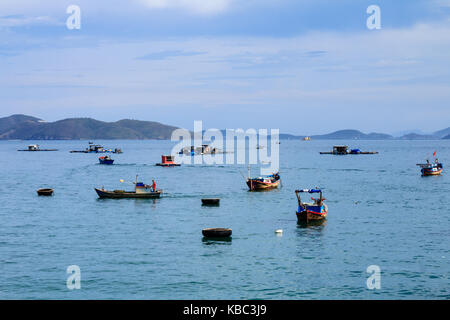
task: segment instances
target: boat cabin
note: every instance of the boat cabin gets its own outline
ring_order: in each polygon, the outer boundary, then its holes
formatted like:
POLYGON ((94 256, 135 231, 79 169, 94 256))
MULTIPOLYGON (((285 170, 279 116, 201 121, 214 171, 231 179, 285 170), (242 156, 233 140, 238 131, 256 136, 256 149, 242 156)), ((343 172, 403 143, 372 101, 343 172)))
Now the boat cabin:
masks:
POLYGON ((348 154, 348 146, 344 146, 345 145, 341 146, 333 146, 333 154, 344 155, 344 154, 348 154))
POLYGON ((162 158, 161 163, 164 164, 172 164, 176 163, 173 161, 176 159, 174 159, 175 157, 171 155, 162 155, 162 158))
POLYGON ((88 152, 92 152, 99 153, 104 152, 104 148, 100 145, 97 145, 91 144, 87 150, 88 152))
POLYGON ((35 144, 31 145, 28 146, 28 151, 38 151, 39 149, 39 145, 35 144))
POLYGON ((153 190, 152 186, 148 185, 145 184, 141 182, 137 182, 135 186, 135 192, 138 193, 149 193, 153 192, 153 190))

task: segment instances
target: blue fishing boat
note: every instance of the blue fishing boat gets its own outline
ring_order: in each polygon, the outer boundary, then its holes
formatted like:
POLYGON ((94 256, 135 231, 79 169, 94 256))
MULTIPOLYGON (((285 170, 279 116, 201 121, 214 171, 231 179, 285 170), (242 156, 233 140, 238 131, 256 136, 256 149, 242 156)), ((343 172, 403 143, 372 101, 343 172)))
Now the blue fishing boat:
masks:
POLYGON ((112 159, 108 156, 101 156, 103 157, 99 157, 99 162, 100 164, 111 165, 114 163, 114 160, 112 159))
POLYGON ((327 199, 322 197, 322 191, 319 189, 304 189, 302 190, 296 190, 295 192, 297 197, 298 203, 298 211, 296 212, 297 218, 299 222, 305 222, 312 221, 323 220, 327 217, 328 207, 322 202, 327 199), (310 194, 319 193, 319 198, 315 199, 316 198, 310 198, 315 202, 311 203, 302 202, 300 197, 300 193, 308 193, 310 194))

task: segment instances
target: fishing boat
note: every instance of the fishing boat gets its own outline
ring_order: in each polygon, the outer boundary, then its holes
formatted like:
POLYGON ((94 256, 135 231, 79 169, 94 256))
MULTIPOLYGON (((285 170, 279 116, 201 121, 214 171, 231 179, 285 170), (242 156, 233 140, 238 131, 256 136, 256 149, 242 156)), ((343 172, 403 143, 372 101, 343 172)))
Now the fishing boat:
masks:
POLYGON ((112 159, 108 156, 102 156, 100 157, 99 158, 99 162, 100 164, 111 165, 114 163, 114 160, 112 159))
POLYGON ((442 163, 439 162, 436 158, 434 163, 430 163, 428 159, 426 164, 417 164, 421 169, 422 176, 428 176, 439 175, 441 174, 443 170, 443 166, 442 163))
POLYGON ((301 190, 297 190, 295 191, 298 202, 298 211, 296 212, 297 218, 299 222, 306 222, 311 221, 324 220, 327 215, 328 207, 322 202, 325 200, 322 196, 322 191, 319 189, 305 189, 301 190), (310 198, 315 202, 311 203, 302 202, 300 197, 300 193, 308 193, 310 194, 319 193, 319 198, 315 199, 316 198, 310 198))
POLYGON ((302 139, 305 141, 309 141, 312 139, 308 136, 307 136, 302 139))
POLYGON ((104 189, 104 188, 100 189, 94 188, 100 199, 101 198, 118 199, 131 198, 150 199, 159 198, 163 192, 163 190, 154 190, 152 186, 145 184, 141 182, 137 182, 136 178, 135 186, 135 190, 133 191, 116 190, 110 191, 104 189))
POLYGON ((123 152, 122 151, 120 148, 115 148, 114 150, 110 149, 106 149, 102 146, 100 145, 94 144, 91 142, 89 142, 89 147, 84 150, 74 150, 69 152, 72 153, 115 153, 119 154, 123 152))
POLYGON ((359 149, 354 149, 348 150, 348 146, 342 145, 336 145, 338 146, 333 146, 333 151, 329 152, 320 152, 320 154, 324 154, 341 155, 350 155, 348 154, 355 155, 363 155, 374 154, 378 154, 378 152, 374 151, 362 151, 359 149))
POLYGON ((169 167, 181 166, 180 165, 180 164, 175 163, 175 157, 171 155, 164 155, 160 156, 162 157, 161 163, 157 163, 156 166, 169 167))
POLYGON ((247 184, 251 192, 252 191, 256 191, 273 189, 278 187, 280 183, 281 179, 279 174, 278 172, 271 175, 265 177, 249 178, 246 181, 247 184))

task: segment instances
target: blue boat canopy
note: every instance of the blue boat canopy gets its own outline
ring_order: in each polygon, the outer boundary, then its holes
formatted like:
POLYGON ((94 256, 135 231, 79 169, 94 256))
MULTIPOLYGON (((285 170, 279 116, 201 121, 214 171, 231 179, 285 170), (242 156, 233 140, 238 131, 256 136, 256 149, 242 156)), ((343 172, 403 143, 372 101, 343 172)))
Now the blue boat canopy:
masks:
POLYGON ((303 189, 301 190, 296 190, 296 192, 307 193, 318 193, 323 192, 319 189, 303 189))

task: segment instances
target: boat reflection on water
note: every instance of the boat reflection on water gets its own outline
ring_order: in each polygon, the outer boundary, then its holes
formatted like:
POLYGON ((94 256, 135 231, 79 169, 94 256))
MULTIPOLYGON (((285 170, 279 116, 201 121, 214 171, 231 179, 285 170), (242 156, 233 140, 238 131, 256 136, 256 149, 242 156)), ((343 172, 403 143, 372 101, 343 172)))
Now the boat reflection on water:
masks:
POLYGON ((318 230, 323 230, 327 223, 327 220, 323 219, 324 220, 315 220, 301 221, 297 221, 297 227, 301 229, 304 228, 310 228, 318 230))
POLYGON ((207 237, 202 237, 202 240, 203 244, 208 245, 231 245, 232 241, 232 237, 215 238, 207 237))

